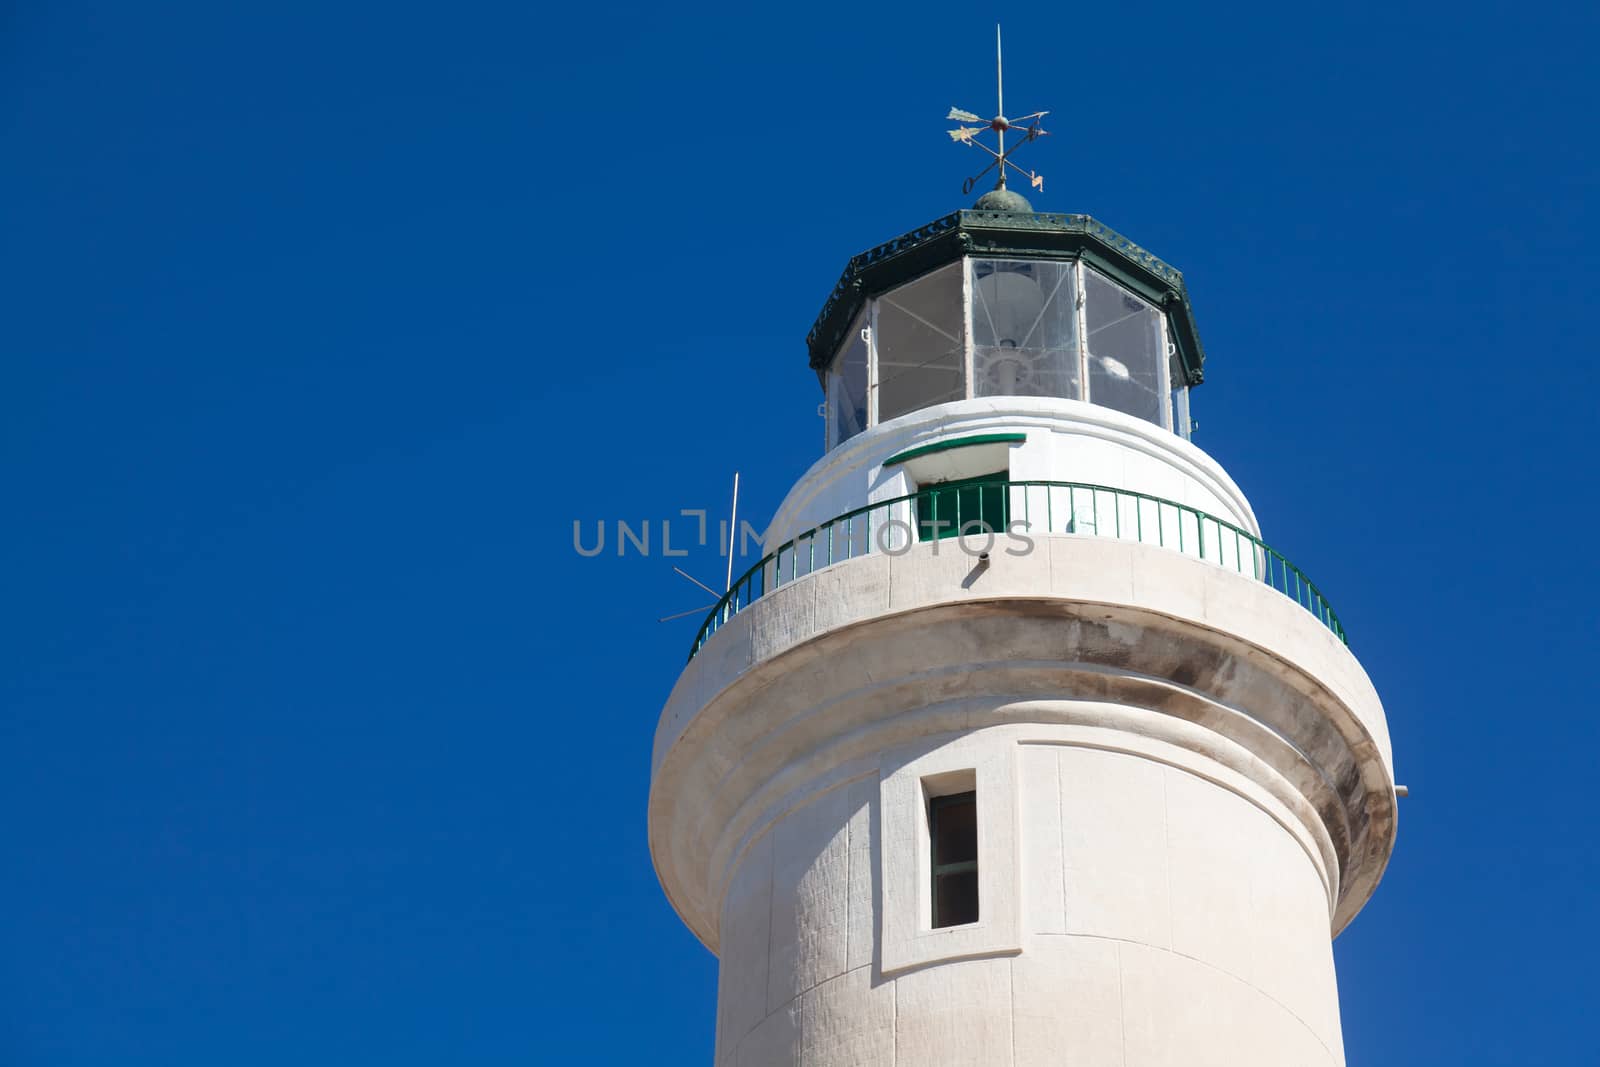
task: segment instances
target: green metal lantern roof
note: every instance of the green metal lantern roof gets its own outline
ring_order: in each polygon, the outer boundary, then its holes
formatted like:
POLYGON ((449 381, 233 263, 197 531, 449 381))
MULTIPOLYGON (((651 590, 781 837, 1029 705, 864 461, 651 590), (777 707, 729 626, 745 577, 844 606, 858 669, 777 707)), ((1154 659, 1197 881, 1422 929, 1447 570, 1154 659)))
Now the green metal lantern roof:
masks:
POLYGON ((976 209, 956 211, 851 258, 807 337, 811 366, 821 378, 865 301, 966 255, 1062 260, 1079 258, 1156 306, 1167 314, 1173 340, 1190 386, 1202 383, 1204 354, 1181 272, 1088 215, 976 209))

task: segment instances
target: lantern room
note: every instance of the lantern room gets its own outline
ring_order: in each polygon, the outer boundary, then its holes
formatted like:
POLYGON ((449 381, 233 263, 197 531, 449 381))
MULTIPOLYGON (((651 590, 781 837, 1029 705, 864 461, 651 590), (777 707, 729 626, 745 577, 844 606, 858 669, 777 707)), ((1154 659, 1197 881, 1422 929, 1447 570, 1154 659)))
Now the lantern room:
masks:
POLYGON ((1088 216, 1034 213, 1021 196, 1001 190, 983 197, 974 209, 956 212, 851 259, 807 339, 811 360, 826 393, 827 448, 833 448, 865 430, 917 410, 962 399, 1009 396, 1050 397, 1099 404, 1145 420, 1186 438, 1190 435, 1189 390, 1201 382, 1204 359, 1181 273, 1088 216))

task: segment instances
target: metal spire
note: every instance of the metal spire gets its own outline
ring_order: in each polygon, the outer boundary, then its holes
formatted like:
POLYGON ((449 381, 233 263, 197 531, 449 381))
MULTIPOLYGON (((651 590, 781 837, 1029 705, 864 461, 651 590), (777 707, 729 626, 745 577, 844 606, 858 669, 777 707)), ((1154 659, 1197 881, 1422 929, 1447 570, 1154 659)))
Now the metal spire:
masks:
MULTIPOLYGON (((1003 89, 1003 72, 1001 26, 997 22, 996 29, 997 104, 997 116, 1004 116, 1003 89)), ((1005 128, 1003 124, 998 130, 999 158, 1003 161, 999 172, 997 188, 1004 189, 1006 185, 1006 176, 1003 162, 1005 155, 1005 128)))

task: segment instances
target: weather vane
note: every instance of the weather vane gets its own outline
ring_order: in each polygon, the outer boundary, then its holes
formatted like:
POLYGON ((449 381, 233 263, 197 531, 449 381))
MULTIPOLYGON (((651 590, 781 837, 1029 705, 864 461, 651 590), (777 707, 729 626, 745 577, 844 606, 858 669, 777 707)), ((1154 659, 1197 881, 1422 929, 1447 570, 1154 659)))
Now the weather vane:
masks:
MULTIPOLYGON (((962 126, 948 132, 953 141, 980 148, 995 158, 984 169, 964 182, 963 195, 970 194, 977 181, 990 171, 999 168, 997 189, 1005 189, 1007 166, 1028 178, 1033 188, 1042 190, 1044 176, 1023 169, 1012 162, 1010 156, 1023 145, 1048 133, 1038 124, 1047 111, 1041 111, 1010 120, 1004 114, 1000 27, 996 26, 997 88, 997 115, 983 126, 962 126), (985 129, 997 132, 998 150, 976 139, 985 129), (1006 130, 1025 129, 1022 139, 1010 148, 1006 148, 1006 130)), ((985 123, 979 115, 953 107, 947 116, 947 120, 969 123, 985 123)))

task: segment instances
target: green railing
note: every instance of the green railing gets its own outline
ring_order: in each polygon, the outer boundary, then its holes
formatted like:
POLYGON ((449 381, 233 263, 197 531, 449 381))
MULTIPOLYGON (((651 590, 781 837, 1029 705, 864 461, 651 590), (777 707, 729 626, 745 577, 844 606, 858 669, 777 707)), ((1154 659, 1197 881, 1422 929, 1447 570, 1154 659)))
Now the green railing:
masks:
POLYGON ((695 637, 689 656, 693 657, 723 623, 769 592, 832 564, 875 552, 901 554, 919 542, 965 533, 968 551, 976 552, 974 542, 994 537, 993 550, 1018 552, 1028 538, 1052 534, 1073 534, 1111 537, 1169 548, 1258 579, 1305 607, 1347 645, 1345 632, 1329 602, 1299 568, 1250 533, 1187 505, 1133 491, 1083 483, 982 479, 933 487, 850 511, 807 531, 762 558, 739 577, 706 618, 695 637))

